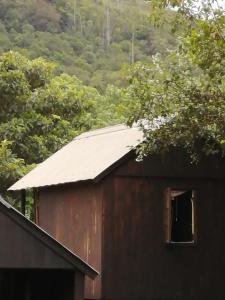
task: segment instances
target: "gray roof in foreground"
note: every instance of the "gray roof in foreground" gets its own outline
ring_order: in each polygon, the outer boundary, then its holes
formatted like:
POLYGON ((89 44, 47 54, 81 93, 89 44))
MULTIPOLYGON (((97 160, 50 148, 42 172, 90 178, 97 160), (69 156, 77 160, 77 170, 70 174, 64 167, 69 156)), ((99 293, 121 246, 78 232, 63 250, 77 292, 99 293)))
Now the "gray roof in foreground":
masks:
POLYGON ((98 177, 118 161, 134 149, 143 139, 143 134, 138 127, 129 127, 125 125, 118 125, 87 132, 80 135, 47 159, 22 178, 9 188, 9 190, 18 190, 36 187, 39 187, 90 180, 94 180, 98 177))
MULTIPOLYGON (((94 279, 99 273, 89 265, 63 245, 61 244, 45 231, 37 225, 28 219, 17 210, 13 207, 0 196, 0 211, 6 214, 19 226, 26 230, 27 233, 52 250, 57 255, 70 264, 73 269, 76 269, 87 275, 91 278, 94 279)), ((4 248, 4 243, 3 246, 4 248)))

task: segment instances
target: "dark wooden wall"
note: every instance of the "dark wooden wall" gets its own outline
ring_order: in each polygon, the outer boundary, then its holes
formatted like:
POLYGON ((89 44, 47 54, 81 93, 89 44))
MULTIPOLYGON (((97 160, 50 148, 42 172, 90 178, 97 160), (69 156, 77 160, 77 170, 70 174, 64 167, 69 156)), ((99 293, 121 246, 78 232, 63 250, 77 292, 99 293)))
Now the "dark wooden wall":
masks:
POLYGON ((126 162, 98 183, 79 183, 41 189, 37 198, 37 222, 61 242, 79 255, 98 270, 102 275, 102 286, 99 278, 92 283, 87 281, 85 298, 111 300, 224 300, 225 290, 224 282, 225 276, 224 266, 225 262, 225 241, 224 237, 225 229, 225 162, 213 159, 205 160, 198 166, 190 165, 185 157, 173 153, 167 157, 158 156, 149 158, 140 163, 135 162, 133 158, 126 162), (196 207, 197 245, 186 247, 171 246, 165 243, 165 191, 168 187, 194 189, 196 193, 196 207))
POLYGON ((165 160, 165 164, 157 157, 159 164, 152 163, 150 158, 139 164, 131 160, 123 165, 105 179, 103 186, 104 231, 103 246, 102 293, 103 299, 118 300, 139 300, 143 299, 154 300, 210 300, 214 299, 221 300, 225 298, 225 287, 224 283, 225 275, 224 265, 225 261, 225 241, 224 237, 225 229, 225 202, 224 161, 221 161, 221 166, 214 164, 208 165, 190 166, 186 165, 185 161, 180 158, 175 159, 171 156, 165 160), (173 246, 166 244, 164 215, 165 209, 165 192, 168 187, 192 189, 196 191, 196 212, 197 244, 193 246, 173 246))
MULTIPOLYGON (((36 222, 59 241, 75 253, 101 273, 101 214, 102 210, 101 205, 101 193, 97 185, 83 184, 72 184, 46 188, 39 190, 36 205, 36 222)), ((94 280, 86 278, 85 281, 85 298, 90 299, 100 299, 101 285, 100 275, 94 280)))
POLYGON ((212 179, 225 179, 225 158, 221 159, 217 157, 207 157, 201 158, 198 163, 190 163, 190 158, 178 151, 172 151, 168 154, 160 155, 154 155, 147 157, 141 162, 136 162, 135 156, 131 157, 127 162, 123 163, 120 167, 115 170, 113 174, 120 176, 139 177, 167 178, 174 178, 205 179, 203 178, 212 179))

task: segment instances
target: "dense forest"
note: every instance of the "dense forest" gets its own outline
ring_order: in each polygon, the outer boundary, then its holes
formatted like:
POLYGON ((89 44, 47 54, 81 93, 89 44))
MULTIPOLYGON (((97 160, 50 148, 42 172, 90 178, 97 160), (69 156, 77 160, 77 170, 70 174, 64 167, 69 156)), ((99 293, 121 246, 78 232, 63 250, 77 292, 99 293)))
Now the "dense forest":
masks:
POLYGON ((150 60, 151 56, 158 52, 162 53, 175 44, 174 36, 169 33, 168 26, 158 29, 150 25, 148 21, 149 9, 147 3, 143 0, 46 0, 1 0, 0 19, 0 53, 13 49, 31 59, 42 57, 58 63, 59 69, 70 75, 76 75, 84 84, 94 86, 101 92, 105 91, 107 84, 112 84, 122 88, 125 84, 123 73, 123 67, 138 61, 146 62, 150 60))

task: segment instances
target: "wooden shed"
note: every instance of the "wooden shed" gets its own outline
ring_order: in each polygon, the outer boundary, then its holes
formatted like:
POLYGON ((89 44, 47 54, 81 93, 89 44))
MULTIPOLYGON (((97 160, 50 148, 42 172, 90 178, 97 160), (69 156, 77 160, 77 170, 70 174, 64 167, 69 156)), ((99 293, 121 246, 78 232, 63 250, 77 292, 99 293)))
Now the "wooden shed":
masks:
POLYGON ((123 125, 119 125, 82 134, 48 159, 11 187, 11 190, 23 190, 34 187, 36 198, 36 221, 39 225, 96 269, 100 271, 100 275, 94 281, 86 280, 85 289, 85 299, 121 300, 223 300, 225 293, 224 279, 225 249, 224 229, 225 225, 225 160, 214 157, 203 158, 198 165, 192 165, 184 154, 177 149, 165 155, 153 155, 137 162, 134 148, 142 141, 142 132, 137 128, 130 128, 123 125))
POLYGON ((5 300, 63 300, 84 300, 84 276, 86 275, 92 278, 96 278, 97 272, 80 259, 45 232, 36 225, 28 220, 11 206, 0 197, 0 299, 5 300))

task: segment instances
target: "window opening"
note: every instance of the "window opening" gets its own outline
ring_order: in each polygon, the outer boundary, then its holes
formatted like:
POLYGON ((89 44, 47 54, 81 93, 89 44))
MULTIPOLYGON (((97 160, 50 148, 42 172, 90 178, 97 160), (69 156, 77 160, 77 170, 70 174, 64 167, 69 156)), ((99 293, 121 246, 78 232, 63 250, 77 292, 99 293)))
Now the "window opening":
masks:
POLYGON ((194 242, 194 204, 193 200, 194 196, 194 192, 191 190, 171 190, 170 193, 171 193, 170 197, 171 201, 171 231, 170 238, 171 242, 194 242))

